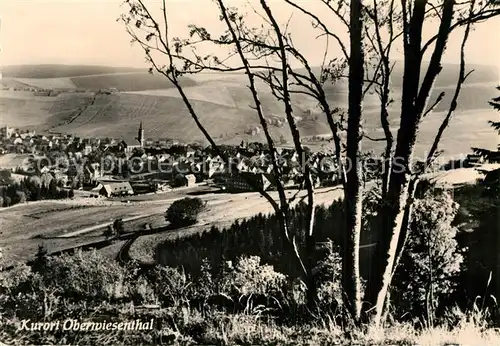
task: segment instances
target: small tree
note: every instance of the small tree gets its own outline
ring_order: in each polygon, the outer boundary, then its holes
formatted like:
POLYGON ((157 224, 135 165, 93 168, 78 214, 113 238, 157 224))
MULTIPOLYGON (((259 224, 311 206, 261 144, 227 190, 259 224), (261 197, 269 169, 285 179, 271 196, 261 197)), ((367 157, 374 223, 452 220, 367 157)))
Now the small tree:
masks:
POLYGON ((59 189, 57 185, 57 183, 55 179, 51 179, 49 184, 48 191, 48 197, 56 199, 59 198, 59 189))
POLYGON ((106 240, 110 240, 116 236, 116 234, 115 230, 112 225, 110 225, 104 230, 103 235, 104 237, 105 235, 106 240))
POLYGON ((201 199, 197 198, 190 198, 188 197, 183 199, 175 201, 168 209, 165 216, 166 221, 170 223, 173 227, 180 227, 190 225, 196 223, 199 213, 204 209, 205 205, 201 199))
POLYGON ((115 234, 119 236, 125 232, 124 222, 122 218, 118 218, 120 219, 116 219, 113 223, 113 228, 115 232, 115 234))
POLYGON ((48 252, 44 244, 40 244, 38 247, 37 253, 36 253, 34 262, 33 266, 33 270, 36 272, 40 272, 44 270, 44 269, 47 265, 48 261, 48 252))
POLYGON ((396 270, 393 285, 397 297, 395 302, 402 313, 409 314, 415 317, 424 317, 432 325, 439 303, 443 301, 445 297, 453 292, 455 281, 452 279, 460 273, 460 268, 463 258, 455 238, 458 231, 457 227, 453 226, 453 221, 458 210, 458 205, 446 191, 436 190, 431 186, 415 203, 415 208, 406 245, 407 249, 401 259, 401 266, 396 270))

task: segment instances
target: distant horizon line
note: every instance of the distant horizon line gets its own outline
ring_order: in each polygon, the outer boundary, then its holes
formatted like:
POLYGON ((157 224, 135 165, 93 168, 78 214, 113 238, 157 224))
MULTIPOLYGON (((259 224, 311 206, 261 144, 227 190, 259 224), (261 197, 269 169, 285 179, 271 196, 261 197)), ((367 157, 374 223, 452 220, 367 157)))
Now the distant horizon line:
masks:
POLYGON ((0 69, 4 68, 15 67, 39 66, 68 66, 75 67, 73 66, 88 67, 93 67, 120 68, 137 69, 148 68, 147 66, 143 67, 135 66, 113 65, 97 64, 79 64, 73 63, 69 64, 61 63, 30 63, 26 64, 4 64, 0 66, 0 69))
MULTIPOLYGON (((136 69, 149 69, 148 65, 143 66, 145 67, 126 65, 116 65, 96 64, 80 63, 82 64, 72 63, 67 64, 65 63, 29 63, 25 64, 4 64, 0 66, 0 71, 4 68, 20 67, 37 66, 60 66, 73 67, 77 66, 82 67, 100 67, 113 68, 136 69)), ((492 67, 500 69, 500 66, 491 64, 475 63, 466 63, 466 66, 477 66, 492 67)), ((449 65, 460 65, 460 62, 442 62, 442 64, 449 65)), ((399 61, 403 62, 403 59, 395 59, 395 61, 399 61)), ((430 62, 430 60, 424 60, 421 62, 430 62)), ((320 65, 315 65, 312 67, 320 67, 320 65)))

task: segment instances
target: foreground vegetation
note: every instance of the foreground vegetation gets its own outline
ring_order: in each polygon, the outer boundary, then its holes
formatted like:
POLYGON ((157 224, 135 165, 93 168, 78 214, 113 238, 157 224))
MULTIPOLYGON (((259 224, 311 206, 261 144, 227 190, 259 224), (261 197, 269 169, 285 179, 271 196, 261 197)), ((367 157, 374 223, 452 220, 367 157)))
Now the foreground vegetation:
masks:
POLYGON ((205 263, 200 276, 193 277, 182 270, 160 266, 145 272, 133 264, 123 268, 94 252, 86 253, 79 252, 74 255, 47 259, 39 258, 38 264, 33 267, 20 266, 1 277, 0 314, 1 329, 0 340, 9 344, 125 344, 129 345, 150 344, 271 344, 322 345, 359 343, 364 344, 402 344, 437 345, 466 343, 470 344, 493 345, 498 343, 500 334, 485 323, 485 310, 476 307, 472 310, 449 309, 447 318, 435 326, 390 322, 378 330, 361 328, 340 324, 339 316, 342 312, 325 300, 322 309, 313 313, 307 312, 301 285, 275 270, 272 266, 261 264, 259 257, 243 257, 234 262, 226 262, 220 272, 213 274, 209 264, 205 263), (17 330, 21 320, 44 321, 66 320, 73 318, 82 321, 121 321, 154 319, 154 328, 150 331, 53 332, 17 330))
MULTIPOLYGON (((491 345, 498 344, 500 335, 495 329, 493 300, 488 297, 492 289, 488 280, 475 282, 484 295, 463 297, 463 278, 468 272, 468 253, 456 239, 459 224, 465 216, 446 189, 429 188, 419 192, 415 207, 415 215, 407 245, 409 250, 402 258, 391 289, 391 304, 385 324, 378 329, 368 325, 356 327, 343 304, 341 282, 341 258, 337 239, 321 241, 315 264, 317 290, 316 305, 313 309, 307 305, 305 286, 293 265, 282 265, 289 262, 280 249, 281 243, 273 237, 279 232, 274 217, 263 215, 238 223, 225 230, 214 229, 165 244, 157 250, 166 265, 143 267, 133 262, 120 265, 95 251, 52 257, 41 251, 32 267, 21 265, 0 275, 0 340, 9 344, 41 344, 60 343, 83 344, 299 344, 322 345, 359 343, 363 344, 442 345, 451 343, 491 345), (72 319, 87 321, 109 321, 154 320, 154 330, 138 331, 93 331, 89 332, 18 330, 21 320, 28 319, 39 322, 72 319)), ((326 225, 339 220, 342 204, 336 201, 331 207, 318 209, 316 220, 317 235, 327 236, 326 225)), ((486 202, 492 199, 483 193, 490 190, 490 185, 467 188, 459 200, 474 195, 486 202)), ((300 205, 293 211, 295 228, 303 229, 299 222, 305 206, 300 205)), ((371 232, 377 218, 374 214, 372 220, 366 223, 364 232, 371 232)), ((378 204, 377 199, 373 197, 365 203, 368 207, 378 204)))

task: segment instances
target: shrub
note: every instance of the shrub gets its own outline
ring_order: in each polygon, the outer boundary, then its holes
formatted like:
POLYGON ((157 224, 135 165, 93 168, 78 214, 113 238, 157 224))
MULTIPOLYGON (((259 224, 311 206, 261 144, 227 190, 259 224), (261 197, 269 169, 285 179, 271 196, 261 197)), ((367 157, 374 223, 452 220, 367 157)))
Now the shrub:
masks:
POLYGON ((171 225, 175 227, 180 227, 190 225, 196 223, 199 213, 204 209, 205 205, 201 199, 197 198, 190 198, 188 197, 183 199, 175 201, 168 209, 165 216, 166 221, 170 222, 171 225))
POLYGON ((58 287, 66 296, 89 301, 95 301, 121 298, 126 295, 126 289, 124 283, 125 278, 127 274, 127 270, 116 263, 102 256, 94 250, 87 252, 78 251, 73 255, 63 255, 59 257, 49 258, 46 266, 42 274, 46 283, 51 284, 58 287))
POLYGON ((252 298, 261 303, 265 301, 267 303, 275 299, 282 300, 286 282, 286 276, 274 270, 273 266, 262 264, 259 256, 252 256, 239 258, 234 265, 230 262, 226 263, 226 267, 223 273, 222 282, 220 286, 222 293, 226 294, 243 303, 242 298, 252 298))
POLYGON ((405 250, 395 274, 393 285, 397 297, 395 302, 402 313, 420 317, 432 318, 433 313, 438 307, 440 301, 454 292, 456 282, 454 278, 458 276, 463 258, 455 238, 458 229, 451 224, 458 210, 458 206, 447 192, 438 189, 438 193, 427 191, 422 198, 416 200, 414 206, 413 217, 405 250))
POLYGON ((4 207, 8 207, 12 205, 12 201, 10 197, 6 196, 4 199, 3 204, 4 202, 4 207))
POLYGON ((125 228, 123 219, 119 218, 119 219, 114 220, 113 225, 113 229, 115 233, 115 234, 119 236, 125 232, 125 228))
POLYGON ((25 203, 27 199, 26 198, 26 194, 22 191, 17 191, 16 193, 15 200, 15 204, 20 203, 25 203))
POLYGON ((103 232, 103 236, 107 239, 105 240, 110 240, 116 236, 115 230, 112 225, 109 225, 103 232))
POLYGON ((156 266, 152 274, 153 289, 155 294, 163 306, 169 307, 174 306, 181 306, 188 303, 192 294, 191 282, 185 272, 179 269, 167 267, 156 266))
POLYGON ((320 302, 326 306, 337 306, 342 304, 342 285, 341 280, 342 266, 341 257, 338 249, 333 246, 333 242, 327 242, 327 247, 324 259, 320 260, 315 269, 315 274, 317 286, 317 293, 320 302))
POLYGON ((40 244, 38 247, 37 253, 36 253, 34 262, 32 267, 33 271, 37 272, 41 272, 45 269, 48 262, 48 252, 44 244, 40 244))

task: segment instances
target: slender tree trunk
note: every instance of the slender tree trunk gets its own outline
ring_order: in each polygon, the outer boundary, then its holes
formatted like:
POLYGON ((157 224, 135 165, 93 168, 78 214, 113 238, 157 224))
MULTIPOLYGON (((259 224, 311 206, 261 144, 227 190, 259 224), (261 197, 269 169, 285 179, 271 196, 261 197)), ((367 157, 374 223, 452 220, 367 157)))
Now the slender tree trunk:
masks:
POLYGON ((361 127, 364 69, 364 58, 362 38, 362 4, 360 0, 352 0, 350 6, 350 50, 349 73, 349 98, 347 142, 346 158, 347 162, 346 183, 344 203, 345 203, 346 229, 347 234, 343 250, 343 287, 345 291, 346 303, 355 321, 359 321, 361 310, 361 293, 359 259, 360 236, 362 224, 362 209, 363 187, 362 171, 360 153, 360 142, 362 135, 361 127))
POLYGON ((308 273, 297 249, 295 241, 295 235, 290 233, 288 219, 289 205, 285 193, 283 185, 280 179, 282 178, 279 165, 277 161, 275 145, 268 128, 257 89, 255 83, 255 76, 251 70, 250 65, 240 41, 235 29, 229 18, 227 10, 222 0, 218 0, 220 11, 223 19, 235 43, 236 49, 243 65, 249 81, 249 88, 252 94, 256 110, 268 144, 270 152, 273 171, 275 177, 281 211, 276 211, 283 237, 285 242, 287 242, 286 246, 289 250, 291 255, 295 261, 306 277, 308 273))
POLYGON ((386 134, 386 145, 383 158, 382 175, 382 199, 385 199, 387 194, 389 185, 390 177, 390 170, 392 158, 392 154, 393 140, 389 127, 387 107, 383 105, 381 112, 381 118, 384 130, 386 134), (385 130, 387 127, 388 131, 385 130))
POLYGON ((418 179, 412 179, 410 183, 409 190, 409 197, 406 204, 405 208, 405 212, 403 218, 403 222, 397 248, 395 261, 392 275, 394 276, 397 267, 401 259, 405 245, 409 236, 411 224, 411 218, 413 209, 414 197, 417 185, 419 181, 418 179))
POLYGON ((368 288, 367 295, 368 301, 376 308, 373 320, 376 325, 380 324, 382 315, 396 260, 401 231, 405 224, 405 215, 407 211, 407 203, 412 192, 410 188, 412 177, 412 159, 421 117, 426 106, 434 82, 441 69, 440 62, 445 49, 453 14, 454 0, 444 0, 438 39, 420 91, 419 86, 420 69, 422 60, 421 53, 422 29, 427 2, 423 0, 414 3, 412 17, 408 27, 409 31, 407 39, 405 37, 405 60, 400 128, 398 134, 394 160, 392 165, 387 200, 383 209, 383 224, 379 241, 374 256, 372 271, 372 278, 368 288))
MULTIPOLYGON (((316 280, 314 276, 313 269, 316 265, 315 260, 316 244, 316 240, 314 231, 315 211, 314 201, 311 194, 308 198, 307 215, 308 227, 306 235, 306 246, 307 266, 308 270, 307 285, 307 301, 309 309, 313 310, 316 306, 317 298, 317 287, 316 280)), ((305 173, 310 175, 310 172, 305 173)))
MULTIPOLYGON (((309 227, 306 231, 306 256, 308 260, 303 265, 303 270, 305 275, 308 294, 308 305, 312 308, 315 304, 315 299, 316 295, 315 286, 315 282, 313 274, 315 245, 313 230, 314 216, 314 189, 309 165, 305 156, 305 152, 301 142, 300 134, 293 113, 293 108, 289 88, 289 66, 285 44, 281 30, 266 0, 260 0, 261 5, 266 13, 277 36, 278 47, 280 53, 282 80, 281 85, 283 97, 284 109, 286 117, 294 143, 295 149, 301 160, 301 166, 304 170, 304 181, 307 192, 308 202, 308 210, 307 214, 309 227)), ((295 249, 297 248, 294 239, 295 249)))

